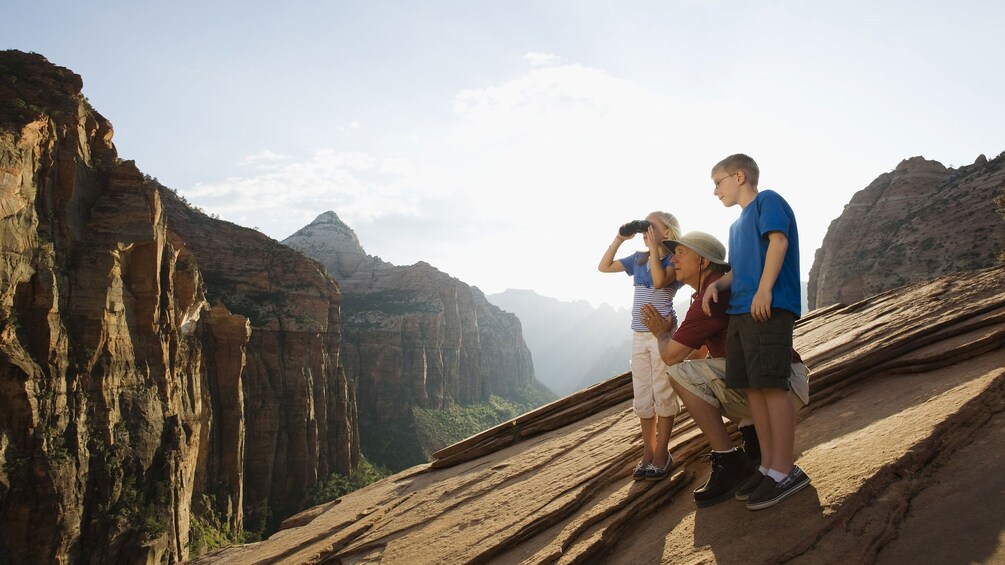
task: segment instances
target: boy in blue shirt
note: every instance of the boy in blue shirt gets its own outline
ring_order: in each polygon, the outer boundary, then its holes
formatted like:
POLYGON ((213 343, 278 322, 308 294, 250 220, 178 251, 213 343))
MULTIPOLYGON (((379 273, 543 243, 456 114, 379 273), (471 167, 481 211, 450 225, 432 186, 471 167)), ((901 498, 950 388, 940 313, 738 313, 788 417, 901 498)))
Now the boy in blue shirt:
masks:
POLYGON ((742 214, 729 230, 729 260, 732 270, 709 286, 703 298, 703 310, 710 313, 709 300, 718 302, 718 291, 731 289, 727 312, 730 316, 726 348, 726 386, 746 392, 762 455, 760 471, 742 484, 735 495, 738 500, 746 500, 747 509, 758 510, 774 505, 809 485, 810 479, 794 462, 795 409, 788 391, 790 367, 793 360, 792 337, 794 322, 801 315, 798 234, 794 213, 784 199, 772 190, 758 191, 759 170, 753 159, 743 153, 727 157, 713 167, 711 177, 715 186, 714 194, 727 207, 739 204, 742 214))

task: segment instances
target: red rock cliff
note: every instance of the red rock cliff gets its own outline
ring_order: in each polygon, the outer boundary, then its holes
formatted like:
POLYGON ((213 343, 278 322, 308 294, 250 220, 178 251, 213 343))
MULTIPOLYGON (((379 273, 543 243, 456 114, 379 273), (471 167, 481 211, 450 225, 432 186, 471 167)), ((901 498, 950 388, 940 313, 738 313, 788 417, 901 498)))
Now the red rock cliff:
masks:
POLYGON ((80 77, 35 55, 0 51, 0 421, 0 562, 175 562, 187 558, 193 513, 214 516, 232 532, 263 529, 300 507, 305 489, 330 471, 346 471, 359 461, 353 385, 339 366, 339 290, 322 267, 256 232, 203 216, 115 153, 111 125, 82 99, 80 77))
POLYGON ((850 303, 906 284, 924 281, 944 274, 996 265, 996 252, 1005 249, 1005 223, 996 212, 993 197, 1005 190, 1005 157, 1004 153, 990 162, 982 155, 970 166, 950 170, 938 162, 916 157, 902 161, 893 172, 882 174, 866 188, 855 194, 840 216, 831 223, 821 247, 816 253, 808 284, 808 302, 811 309, 838 303, 850 303))
POLYGON ((338 280, 343 292, 343 344, 344 366, 358 386, 361 445, 367 458, 396 470, 428 460, 430 453, 446 444, 428 445, 417 439, 412 408, 446 409, 452 405, 485 402, 492 395, 518 400, 528 389, 547 391, 535 378, 530 352, 523 340, 519 321, 512 315, 490 304, 481 291, 423 262, 408 266, 395 266, 365 253, 353 231, 332 212, 326 212, 283 242, 320 261, 338 280))

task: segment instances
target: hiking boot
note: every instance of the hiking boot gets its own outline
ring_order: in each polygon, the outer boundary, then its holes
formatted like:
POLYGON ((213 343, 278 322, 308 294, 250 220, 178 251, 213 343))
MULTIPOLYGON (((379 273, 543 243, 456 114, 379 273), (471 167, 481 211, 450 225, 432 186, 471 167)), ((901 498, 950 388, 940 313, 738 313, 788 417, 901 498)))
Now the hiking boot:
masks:
POLYGON ((735 493, 736 500, 745 501, 749 498, 752 493, 755 492, 762 482, 765 476, 759 472, 753 474, 739 486, 735 493))
POLYGON ((742 448, 738 448, 734 451, 726 453, 710 452, 711 470, 709 478, 705 484, 694 491, 695 504, 699 507, 705 507, 713 505, 733 497, 737 489, 751 474, 756 472, 742 448))
POLYGON ((751 462, 755 467, 759 465, 761 460, 761 452, 758 438, 755 429, 753 425, 739 427, 738 429, 741 435, 743 448, 751 462))
POLYGON ((751 510, 758 510, 770 507, 789 497, 810 484, 810 479, 798 466, 794 466, 788 475, 781 481, 777 483, 768 476, 749 497, 746 504, 747 508, 751 510))

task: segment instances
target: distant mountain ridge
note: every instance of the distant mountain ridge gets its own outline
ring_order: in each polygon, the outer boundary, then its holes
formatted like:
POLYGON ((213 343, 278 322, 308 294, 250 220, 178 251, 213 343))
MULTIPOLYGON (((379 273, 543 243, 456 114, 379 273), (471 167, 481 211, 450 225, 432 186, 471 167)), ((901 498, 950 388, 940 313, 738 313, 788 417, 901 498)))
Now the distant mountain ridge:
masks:
POLYGON ((560 396, 567 394, 629 370, 631 350, 630 312, 624 308, 617 310, 606 304, 596 309, 585 300, 565 302, 539 295, 531 290, 508 289, 503 292, 486 296, 489 301, 506 311, 515 313, 522 323, 524 337, 534 357, 535 372, 539 380, 560 396))
POLYGON ((528 408, 552 399, 554 395, 535 378, 531 354, 524 341, 519 320, 488 302, 481 291, 423 262, 399 267, 366 253, 353 230, 330 210, 282 242, 320 262, 337 281, 342 292, 342 358, 347 374, 356 382, 361 449, 367 459, 396 470, 428 461, 429 455, 450 441, 420 427, 429 419, 418 417, 419 411, 451 409, 455 407, 489 402, 494 395, 528 408))
MULTIPOLYGON (((503 292, 487 295, 488 300, 502 309, 516 314, 523 326, 523 334, 534 360, 535 373, 538 379, 558 395, 564 396, 630 370, 632 332, 630 328, 631 312, 626 308, 615 309, 606 303, 595 309, 587 300, 564 301, 539 295, 532 290, 508 289, 503 292)), ((674 299, 674 307, 681 321, 686 314, 694 290, 686 286, 678 291, 674 299)), ((801 282, 803 315, 808 312, 806 301, 806 282, 801 282)))
MULTIPOLYGON (((632 332, 631 327, 631 312, 626 308, 615 309, 604 302, 598 309, 584 300, 570 302, 542 296, 531 290, 508 289, 503 292, 486 296, 492 303, 517 315, 524 327, 524 336, 534 357, 535 371, 539 380, 561 396, 587 387, 630 370, 632 332)), ((685 286, 675 295, 674 307, 681 319, 690 305, 691 289, 685 286)))

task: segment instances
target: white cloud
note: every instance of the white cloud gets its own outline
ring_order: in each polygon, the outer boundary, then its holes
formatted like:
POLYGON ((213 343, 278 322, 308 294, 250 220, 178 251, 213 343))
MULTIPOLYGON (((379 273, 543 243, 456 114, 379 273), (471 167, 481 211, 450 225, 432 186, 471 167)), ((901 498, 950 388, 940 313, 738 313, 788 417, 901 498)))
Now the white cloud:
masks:
POLYGON ((381 161, 379 169, 381 173, 389 174, 393 174, 405 177, 410 177, 415 175, 418 169, 416 165, 412 160, 405 158, 386 158, 381 161))
MULTIPOLYGON (((632 299, 628 277, 599 273, 595 266, 621 223, 661 209, 678 216, 685 231, 700 229, 725 240, 736 210, 726 210, 712 197, 708 171, 714 162, 737 149, 770 159, 762 149, 787 128, 768 111, 747 120, 748 129, 740 138, 729 113, 720 108, 733 100, 681 100, 651 92, 642 85, 584 65, 566 64, 534 68, 508 81, 478 89, 463 90, 454 97, 454 124, 438 137, 425 133, 421 144, 406 144, 397 155, 323 148, 304 160, 288 160, 274 169, 212 184, 199 184, 184 193, 195 203, 228 219, 257 216, 255 223, 275 238, 285 237, 324 211, 335 210, 357 233, 368 252, 400 265, 423 260, 489 293, 511 288, 532 288, 545 296, 626 305, 632 299)), ((644 247, 640 237, 622 245, 622 255, 644 247)))
POLYGON ((353 121, 346 125, 337 125, 337 131, 341 133, 345 133, 351 130, 358 130, 360 127, 360 121, 353 121))
POLYGON ((535 52, 531 51, 526 53, 522 58, 534 67, 558 64, 562 61, 558 56, 549 53, 535 52))
POLYGON ((369 222, 386 216, 418 214, 421 208, 420 202, 425 196, 422 190, 407 190, 417 169, 406 159, 380 159, 362 152, 341 152, 327 148, 318 150, 311 158, 278 166, 273 169, 244 177, 229 178, 217 183, 200 183, 184 191, 185 196, 207 210, 229 219, 259 215, 257 222, 266 233, 281 238, 310 221, 320 212, 335 209, 348 223, 369 222))
POLYGON ((242 161, 242 165, 259 168, 274 168, 280 163, 289 159, 287 156, 276 153, 268 149, 264 149, 256 154, 246 156, 242 161))
MULTIPOLYGON (((455 122, 446 135, 424 141, 416 154, 383 155, 325 148, 302 160, 287 159, 274 168, 212 184, 199 184, 184 192, 195 203, 228 219, 258 216, 255 223, 277 239, 287 236, 327 209, 335 210, 357 232, 366 251, 401 265, 423 260, 488 292, 512 288, 534 288, 544 295, 615 303, 630 302, 630 284, 621 277, 599 274, 594 267, 620 224, 660 208, 674 212, 689 226, 674 196, 680 166, 698 161, 689 148, 699 142, 696 125, 674 100, 653 94, 637 84, 582 65, 537 66, 519 77, 490 87, 460 91, 454 99, 455 122)), ((247 162, 280 161, 274 154, 263 152, 247 162)), ((709 196, 704 203, 690 206, 693 210, 719 205, 709 196)), ((641 238, 623 246, 625 254, 642 246, 641 238)), ((555 62, 553 56, 533 58, 555 62)))

